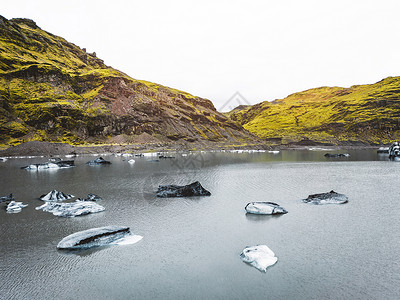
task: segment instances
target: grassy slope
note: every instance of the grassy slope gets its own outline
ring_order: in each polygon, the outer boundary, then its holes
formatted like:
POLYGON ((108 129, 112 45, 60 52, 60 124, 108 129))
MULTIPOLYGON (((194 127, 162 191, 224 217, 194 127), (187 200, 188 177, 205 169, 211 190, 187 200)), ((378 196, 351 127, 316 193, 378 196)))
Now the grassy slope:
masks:
POLYGON ((192 133, 206 139, 224 139, 239 132, 241 127, 217 112, 211 102, 178 90, 142 80, 136 80, 121 72, 105 65, 102 60, 60 37, 51 34, 39 28, 33 21, 25 19, 13 19, 9 21, 0 16, 0 143, 17 144, 23 141, 35 140, 58 141, 73 143, 84 143, 88 136, 103 140, 118 134, 118 129, 102 130, 113 126, 119 128, 135 122, 137 133, 146 132, 150 134, 168 135, 172 138, 182 138, 188 133, 184 129, 189 126, 192 133), (160 121, 154 115, 168 118, 168 124, 161 128, 160 121), (206 127, 199 124, 195 120, 202 120, 206 127), (174 132, 179 124, 181 133, 174 132), (186 121, 189 125, 183 124, 180 120, 186 121))
POLYGON ((309 139, 320 142, 338 144, 349 141, 356 141, 368 143, 387 143, 400 138, 400 77, 390 77, 374 84, 353 86, 349 88, 331 87, 316 88, 293 94, 284 99, 271 102, 266 101, 235 113, 230 117, 242 123, 246 129, 264 139, 273 138, 282 138, 283 143, 299 141, 303 139, 309 139))

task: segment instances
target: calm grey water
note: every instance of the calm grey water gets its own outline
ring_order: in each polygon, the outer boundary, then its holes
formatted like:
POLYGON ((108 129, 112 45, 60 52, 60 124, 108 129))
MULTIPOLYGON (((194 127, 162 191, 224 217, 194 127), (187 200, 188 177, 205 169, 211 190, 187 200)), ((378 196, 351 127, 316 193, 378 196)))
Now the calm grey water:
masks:
POLYGON ((278 154, 264 153, 196 153, 156 162, 147 157, 135 157, 136 163, 131 166, 124 157, 103 156, 112 161, 112 165, 95 167, 83 164, 94 157, 76 157, 76 168, 58 170, 28 171, 19 168, 30 163, 46 161, 46 158, 12 159, 0 164, 0 197, 12 192, 17 200, 30 205, 17 214, 6 214, 3 203, 0 212, 0 299, 276 299, 399 299, 400 293, 400 233, 400 163, 387 161, 385 156, 378 156, 374 150, 350 151, 350 158, 329 159, 323 158, 324 151, 282 151, 278 154), (135 245, 114 246, 72 253, 57 251, 55 246, 65 236, 80 230, 113 224, 130 226, 132 232, 145 237, 135 245), (63 218, 33 209, 43 203, 37 197, 55 188, 82 198, 92 192, 104 198, 100 204, 106 207, 106 212, 73 218, 63 218), (186 184, 196 180, 213 193, 210 197, 158 199, 153 194, 159 184, 186 184), (247 245, 267 244, 275 253, 279 262, 263 273, 241 261, 238 255, 247 245), (246 215, 244 208, 249 201, 274 201, 285 207, 290 213, 278 217, 246 215), (349 204, 318 206, 301 203, 301 199, 313 194, 333 190, 349 196, 349 204))

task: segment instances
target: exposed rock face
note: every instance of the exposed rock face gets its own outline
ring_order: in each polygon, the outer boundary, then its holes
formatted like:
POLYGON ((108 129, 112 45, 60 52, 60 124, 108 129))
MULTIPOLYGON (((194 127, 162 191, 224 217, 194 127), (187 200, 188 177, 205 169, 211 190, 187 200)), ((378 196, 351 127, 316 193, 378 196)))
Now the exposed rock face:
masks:
POLYGON ((203 188, 201 184, 197 181, 195 182, 184 186, 170 185, 159 186, 157 193, 157 197, 182 197, 203 196, 210 196, 211 194, 210 192, 203 188))
POLYGON ((85 164, 92 165, 108 165, 112 163, 109 161, 104 160, 102 157, 100 157, 94 160, 89 161, 85 164))
POLYGON ((77 201, 70 203, 64 203, 48 202, 34 209, 38 210, 42 210, 46 212, 49 212, 56 216, 67 217, 74 217, 104 211, 105 209, 104 207, 94 202, 90 201, 81 201, 77 200, 77 201))
POLYGON ((245 262, 253 266, 259 270, 265 272, 268 267, 274 265, 278 260, 274 253, 268 246, 264 245, 258 245, 256 246, 250 246, 246 247, 240 255, 241 259, 245 262))
POLYGON ((57 248, 60 249, 85 249, 93 247, 108 245, 130 234, 130 230, 129 227, 121 226, 107 226, 103 227, 95 228, 77 232, 68 236, 64 238, 58 243, 57 248))
POLYGON ((264 215, 281 214, 286 214, 288 211, 282 207, 275 203, 271 202, 251 202, 246 205, 245 209, 247 213, 258 214, 264 215))
POLYGON ((328 204, 342 204, 348 202, 348 198, 346 195, 337 193, 332 190, 331 192, 325 193, 315 194, 309 195, 307 199, 305 199, 301 200, 306 203, 317 204, 315 205, 328 204))
POLYGON ((68 200, 74 197, 74 196, 69 194, 65 194, 56 190, 53 190, 48 193, 40 196, 39 198, 44 201, 59 201, 68 200))
POLYGON ((22 19, 7 20, 0 15, 0 143, 14 141, 40 140, 79 143, 84 141, 99 142, 112 141, 117 138, 126 142, 132 142, 143 135, 148 136, 152 143, 167 143, 171 142, 188 143, 195 142, 199 144, 217 142, 236 144, 253 142, 257 139, 240 125, 218 112, 209 100, 191 95, 182 91, 141 80, 136 80, 121 72, 105 65, 102 60, 60 37, 51 34, 39 28, 32 20, 22 19))

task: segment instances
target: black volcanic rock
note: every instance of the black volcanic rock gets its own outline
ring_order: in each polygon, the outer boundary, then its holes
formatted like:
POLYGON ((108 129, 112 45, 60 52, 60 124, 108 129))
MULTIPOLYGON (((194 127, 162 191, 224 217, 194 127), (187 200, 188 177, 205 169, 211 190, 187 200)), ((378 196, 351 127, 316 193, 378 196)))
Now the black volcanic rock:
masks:
POLYGON ((204 196, 210 196, 211 194, 208 190, 204 189, 201 184, 197 181, 195 182, 184 186, 172 185, 167 185, 159 186, 159 187, 157 191, 157 197, 183 197, 204 196))

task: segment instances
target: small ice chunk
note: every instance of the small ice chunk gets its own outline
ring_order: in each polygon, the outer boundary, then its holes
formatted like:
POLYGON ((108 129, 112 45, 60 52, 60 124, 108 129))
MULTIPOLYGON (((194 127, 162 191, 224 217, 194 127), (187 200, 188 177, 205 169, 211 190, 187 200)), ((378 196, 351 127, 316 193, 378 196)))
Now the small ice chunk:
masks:
POLYGON ((130 159, 129 161, 128 159, 128 163, 133 164, 135 163, 135 160, 134 159, 130 159))
POLYGON ((21 211, 24 207, 28 206, 28 204, 23 204, 22 202, 18 202, 12 201, 7 205, 6 211, 7 210, 8 213, 16 213, 21 211))
POLYGON ((244 249, 240 255, 241 259, 245 262, 253 266, 259 270, 265 272, 268 267, 273 265, 277 262, 278 258, 276 257, 274 253, 268 246, 264 245, 258 245, 256 246, 248 246, 244 249))
POLYGON ((258 214, 270 215, 275 214, 286 214, 288 211, 284 208, 275 203, 271 202, 251 202, 246 205, 245 209, 247 213, 258 214))

